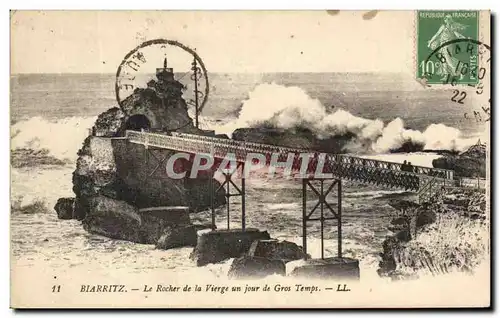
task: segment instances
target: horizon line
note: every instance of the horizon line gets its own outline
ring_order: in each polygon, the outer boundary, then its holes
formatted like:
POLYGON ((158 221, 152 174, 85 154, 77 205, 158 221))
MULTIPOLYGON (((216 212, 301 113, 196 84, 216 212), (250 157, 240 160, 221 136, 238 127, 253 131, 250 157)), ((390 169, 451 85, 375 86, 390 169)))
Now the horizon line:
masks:
MULTIPOLYGON (((404 72, 386 71, 321 71, 277 71, 255 72, 238 72, 230 71, 232 72, 220 71, 208 71, 207 74, 306 74, 310 73, 315 74, 333 74, 337 73, 346 74, 352 73, 353 74, 405 74, 404 72)), ((109 75, 116 75, 116 72, 51 72, 16 72, 18 73, 11 72, 9 76, 18 75, 71 75, 94 75, 98 74, 109 75)), ((140 73, 138 74, 149 75, 147 74, 155 75, 152 71, 151 73, 140 73)), ((173 72, 176 73, 182 74, 187 72, 173 72)))

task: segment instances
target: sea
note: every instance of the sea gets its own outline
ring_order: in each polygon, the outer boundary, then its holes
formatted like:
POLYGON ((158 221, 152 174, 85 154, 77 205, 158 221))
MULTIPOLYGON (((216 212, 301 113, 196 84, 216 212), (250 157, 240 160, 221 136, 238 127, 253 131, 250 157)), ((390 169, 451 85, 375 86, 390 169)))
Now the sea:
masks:
MULTIPOLYGON (((28 213, 11 212, 11 246, 12 266, 26 272, 34 268, 41 269, 49 275, 80 273, 108 278, 133 273, 158 273, 170 278, 195 275, 218 278, 226 277, 231 260, 198 268, 188 257, 193 248, 158 250, 153 246, 112 239, 84 231, 80 222, 75 220, 59 220, 53 208, 59 197, 72 197, 72 178, 77 152, 98 114, 117 105, 114 92, 115 78, 114 74, 19 74, 11 76, 11 152, 21 149, 43 150, 49 156, 62 160, 56 164, 34 162, 20 167, 11 161, 11 206, 24 207, 35 204, 36 210, 28 213)), ((462 150, 474 143, 484 134, 484 125, 463 116, 469 106, 451 102, 452 90, 426 90, 410 76, 401 74, 347 73, 310 73, 230 74, 213 73, 209 75, 210 94, 201 114, 203 127, 216 130, 241 125, 257 125, 262 116, 272 117, 276 124, 288 127, 299 122, 315 126, 313 120, 317 115, 328 116, 331 121, 314 129, 353 131, 371 139, 376 146, 355 155, 397 162, 408 160, 417 165, 432 166, 432 160, 440 156, 438 152, 390 153, 371 135, 367 137, 365 128, 378 129, 390 139, 390 143, 400 142, 391 137, 410 135, 436 148, 462 150), (444 137, 434 131, 452 131, 444 137)), ((399 190, 343 181, 343 254, 360 260, 361 278, 379 279, 376 272, 384 239, 391 234, 388 227, 396 211, 387 204, 393 198, 414 198, 414 194, 399 190)), ((256 178, 247 180, 246 214, 247 226, 267 230, 273 238, 283 239, 302 245, 301 183, 297 180, 256 178)), ((336 221, 326 221, 324 257, 337 256, 336 221)), ((308 230, 308 252, 318 258, 321 252, 319 223, 310 223, 308 230)), ((230 198, 231 227, 238 227, 241 220, 238 198, 230 198)), ((226 227, 225 207, 220 207, 217 216, 218 228, 226 227)), ((191 216, 195 222, 208 222, 210 216, 207 210, 191 216)), ((309 194, 307 203, 311 208, 318 199, 309 194)), ((336 203, 334 193, 329 199, 336 203)))

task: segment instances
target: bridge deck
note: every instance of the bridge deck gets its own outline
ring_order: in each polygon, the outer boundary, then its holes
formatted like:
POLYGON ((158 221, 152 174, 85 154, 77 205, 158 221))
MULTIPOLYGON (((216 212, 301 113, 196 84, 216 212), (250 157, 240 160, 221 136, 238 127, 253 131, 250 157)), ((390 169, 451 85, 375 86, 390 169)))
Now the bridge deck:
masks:
MULTIPOLYGON (((173 150, 181 152, 210 154, 213 158, 223 159, 229 154, 233 154, 238 162, 246 162, 248 153, 256 153, 265 155, 267 165, 271 164, 271 154, 279 153, 278 162, 286 162, 289 154, 293 154, 294 158, 292 169, 298 171, 301 163, 300 153, 312 153, 314 157, 308 168, 308 172, 314 172, 321 153, 303 149, 286 147, 250 142, 232 140, 205 136, 181 133, 172 133, 172 135, 133 131, 128 130, 125 135, 130 142, 147 146, 173 150)), ((331 173, 336 177, 364 183, 368 183, 415 191, 426 189, 425 185, 435 179, 448 180, 453 180, 453 171, 419 166, 411 166, 413 172, 405 170, 402 164, 378 160, 362 158, 349 155, 325 153, 324 172, 331 173)))

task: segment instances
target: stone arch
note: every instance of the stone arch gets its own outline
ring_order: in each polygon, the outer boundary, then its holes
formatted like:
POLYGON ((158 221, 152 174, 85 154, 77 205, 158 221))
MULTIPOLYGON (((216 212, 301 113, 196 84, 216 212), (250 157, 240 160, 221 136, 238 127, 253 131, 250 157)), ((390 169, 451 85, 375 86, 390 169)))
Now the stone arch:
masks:
POLYGON ((142 114, 136 114, 131 116, 130 116, 127 120, 125 124, 125 130, 135 130, 139 131, 142 129, 146 130, 150 130, 152 127, 152 123, 150 119, 146 116, 142 114))

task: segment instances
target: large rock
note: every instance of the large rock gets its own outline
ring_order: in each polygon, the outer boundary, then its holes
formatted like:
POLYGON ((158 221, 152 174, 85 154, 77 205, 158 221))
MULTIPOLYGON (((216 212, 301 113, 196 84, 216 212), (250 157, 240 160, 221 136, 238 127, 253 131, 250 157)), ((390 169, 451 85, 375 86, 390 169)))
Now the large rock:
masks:
POLYGON ((124 202, 102 196, 88 198, 88 209, 86 217, 83 221, 83 228, 89 232, 112 238, 132 241, 142 243, 141 231, 142 221, 137 208, 124 202))
POLYGON ((232 135, 232 138, 236 140, 256 142, 288 147, 309 149, 318 151, 338 153, 344 152, 344 148, 354 137, 354 135, 349 133, 342 135, 326 138, 320 138, 313 133, 310 129, 297 127, 289 129, 259 127, 257 128, 240 128, 235 130, 232 135))
POLYGON ((258 257, 265 258, 271 260, 280 260, 286 263, 295 260, 306 258, 308 258, 308 255, 304 253, 302 248, 296 244, 292 242, 286 241, 281 241, 274 239, 269 240, 258 240, 254 241, 248 251, 248 255, 252 257, 258 257))
MULTIPOLYGON (((327 136, 315 133, 309 127, 297 126, 285 129, 276 127, 275 123, 272 122, 262 123, 260 127, 242 128, 235 129, 231 137, 236 140, 263 143, 280 146, 308 149, 314 151, 332 153, 363 152, 372 151, 372 144, 362 137, 352 132, 338 132, 338 134, 331 136, 327 136)), ((411 152, 423 150, 423 144, 414 142, 407 142, 397 148, 390 149, 391 152, 411 152)))
POLYGON ((54 207, 55 210, 59 219, 72 219, 73 217, 74 210, 75 206, 75 199, 73 198, 59 198, 56 203, 54 207))
POLYGON ((217 263, 227 259, 239 257, 247 253, 251 245, 255 240, 270 239, 270 234, 266 231, 260 231, 256 229, 247 228, 245 232, 240 229, 222 230, 218 230, 202 233, 198 238, 197 244, 190 257, 196 262, 197 266, 203 266, 210 263, 217 263))
POLYGON ((436 222, 437 216, 435 212, 430 210, 424 210, 419 212, 417 217, 416 218, 416 225, 417 229, 429 224, 436 222))
POLYGON ((286 274, 286 267, 284 262, 280 260, 273 260, 261 257, 249 256, 245 256, 238 258, 234 259, 229 270, 228 275, 229 278, 244 279, 248 279, 263 278, 267 276, 275 274, 285 276, 286 274))
POLYGON ((456 177, 482 178, 486 178, 486 145, 478 143, 459 155, 448 155, 432 160, 433 167, 438 168, 453 170, 456 177))
POLYGON ((407 229, 409 228, 410 220, 411 219, 407 216, 400 216, 402 217, 397 217, 392 219, 391 224, 388 228, 391 231, 396 233, 396 232, 407 229))
POLYGON ((184 207, 167 207, 147 209, 141 210, 125 202, 102 196, 97 196, 88 199, 88 211, 83 223, 84 229, 92 233, 98 234, 112 238, 126 240, 146 244, 157 244, 162 235, 169 234, 171 235, 164 238, 164 246, 167 246, 166 239, 170 237, 173 245, 180 246, 185 243, 183 246, 192 245, 196 238, 196 234, 189 220, 188 209, 184 207))
POLYGON ((127 129, 140 129, 141 127, 136 126, 137 121, 131 121, 130 118, 146 118, 148 127, 144 127, 145 128, 159 130, 172 130, 190 133, 199 133, 198 129, 194 126, 193 121, 188 114, 186 102, 181 97, 182 92, 178 91, 179 94, 171 95, 164 99, 159 96, 159 90, 149 88, 138 88, 122 102, 122 107, 127 114, 122 130, 127 129))
POLYGON ((182 231, 186 231, 186 237, 189 237, 196 242, 196 234, 193 227, 191 225, 189 214, 189 207, 175 206, 170 207, 158 207, 139 209, 138 211, 141 218, 141 239, 143 243, 156 244, 162 235, 170 233, 170 237, 172 240, 176 239, 180 241, 180 236, 182 236, 182 231))
POLYGON ((122 131, 122 127, 124 123, 125 113, 121 109, 117 107, 113 107, 99 115, 92 129, 92 133, 94 136, 107 137, 117 137, 122 131))
POLYGON ((188 226, 173 227, 169 227, 164 229, 163 235, 159 238, 156 244, 156 248, 165 250, 178 247, 192 246, 192 247, 196 246, 197 240, 197 234, 196 229, 194 225, 186 225, 188 226))
POLYGON ((394 258, 394 252, 401 247, 401 241, 395 236, 388 236, 384 241, 382 245, 383 247, 383 252, 379 254, 381 260, 379 263, 379 267, 377 273, 382 277, 386 277, 391 275, 395 271, 397 267, 396 262, 394 258))
MULTIPOLYGON (((91 130, 92 134, 85 139, 79 152, 75 170, 73 174, 73 192, 76 194, 73 217, 81 220, 89 216, 85 223, 85 228, 110 236, 155 243, 158 239, 159 228, 163 228, 165 224, 155 224, 145 215, 140 217, 145 222, 142 227, 152 226, 149 230, 140 234, 138 229, 131 229, 127 222, 121 222, 123 211, 160 206, 187 206, 192 211, 204 210, 210 207, 210 175, 200 175, 195 181, 187 178, 174 179, 166 175, 166 161, 177 152, 165 149, 159 149, 131 143, 125 137, 126 130, 142 130, 158 132, 174 131, 197 134, 208 134, 193 125, 193 121, 188 115, 187 106, 182 97, 182 84, 175 80, 173 76, 166 76, 165 71, 157 74, 158 80, 149 81, 147 88, 138 88, 120 104, 121 108, 115 107, 100 114, 91 130), (112 230, 108 224, 97 224, 101 222, 112 222, 116 227, 127 226, 126 235, 119 235, 119 229, 112 230), (115 201, 111 204, 96 204, 96 198, 105 197, 115 201), (116 216, 119 221, 109 220, 110 213, 116 216), (101 213, 102 208, 107 211, 106 217, 101 213), (119 210, 111 212, 114 207, 119 210)), ((216 207, 226 202, 224 189, 217 194, 214 203, 216 207)), ((183 159, 177 161, 183 169, 189 171, 191 167, 191 161, 183 159)), ((217 180, 213 180, 215 189, 221 184, 217 180)))
MULTIPOLYGON (((380 276, 389 277, 394 280, 418 278, 420 270, 427 274, 429 270, 434 275, 445 273, 452 267, 469 270, 469 266, 463 265, 479 259, 469 250, 473 247, 469 244, 459 244, 454 248, 449 247, 448 244, 442 244, 442 251, 436 251, 434 246, 431 254, 426 244, 427 238, 423 241, 418 240, 418 235, 425 233, 426 237, 433 236, 438 237, 440 232, 446 231, 446 226, 454 226, 454 222, 445 222, 437 226, 433 226, 439 216, 452 216, 452 220, 457 217, 476 219, 485 219, 484 211, 486 202, 484 189, 450 187, 446 188, 441 199, 426 203, 415 210, 415 215, 408 218, 410 226, 386 238, 383 244, 383 251, 380 255, 381 259, 377 272, 380 276), (462 258, 466 254, 474 255, 469 258, 462 258)), ((404 223, 397 219, 392 223, 404 223)))

